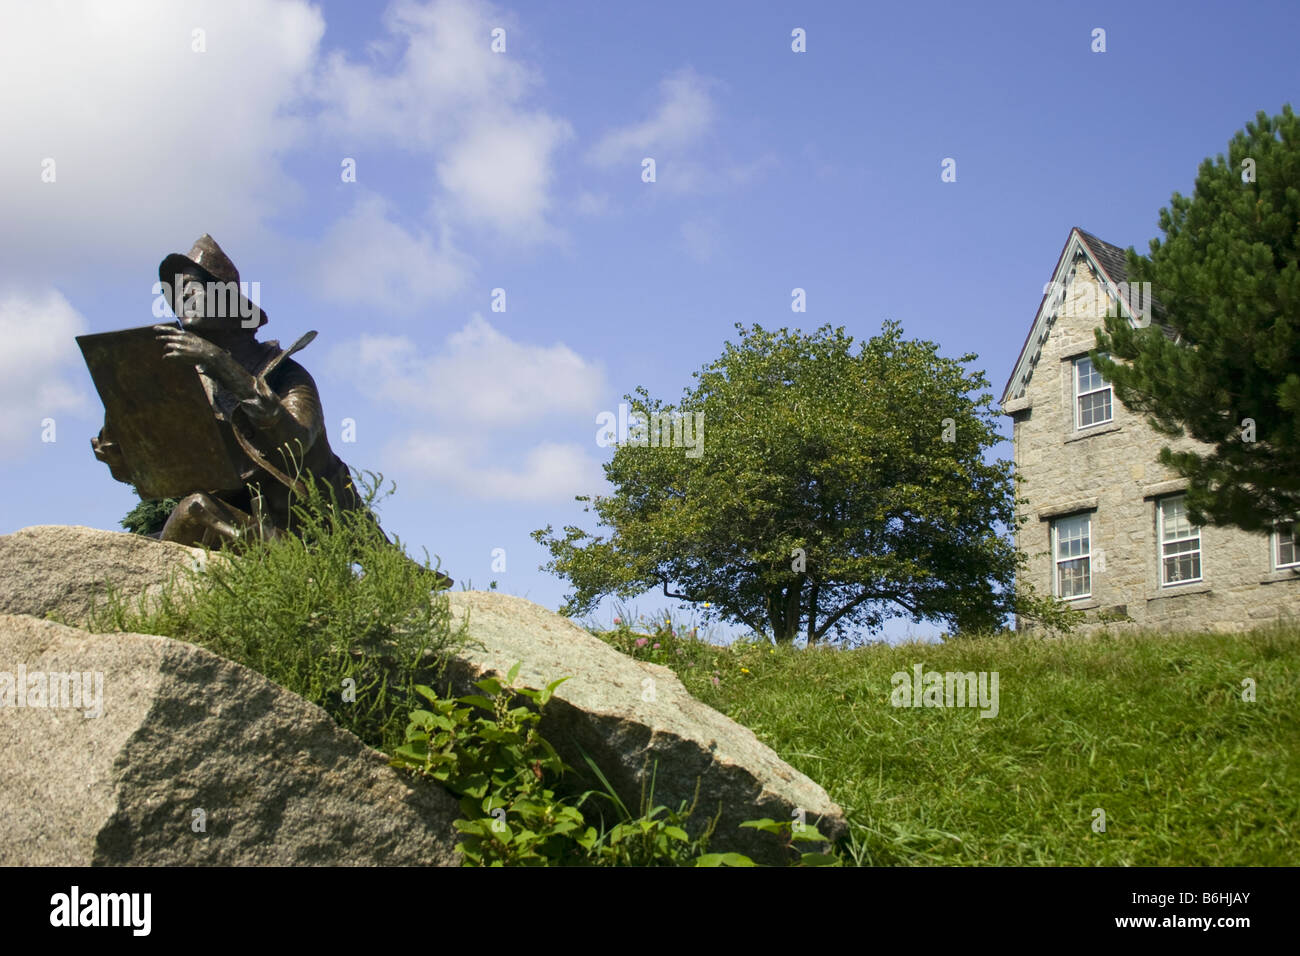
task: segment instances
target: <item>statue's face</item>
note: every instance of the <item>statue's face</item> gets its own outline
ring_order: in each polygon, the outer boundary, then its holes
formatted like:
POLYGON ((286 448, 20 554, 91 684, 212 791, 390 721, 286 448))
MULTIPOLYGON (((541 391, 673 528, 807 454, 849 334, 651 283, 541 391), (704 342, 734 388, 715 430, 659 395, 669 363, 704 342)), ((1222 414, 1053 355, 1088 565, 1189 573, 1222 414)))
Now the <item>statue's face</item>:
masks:
POLYGON ((185 275, 178 302, 174 310, 183 325, 188 327, 198 324, 206 315, 203 283, 198 277, 185 275))
POLYGON ((173 310, 184 328, 191 331, 219 330, 227 327, 227 321, 210 315, 214 303, 208 301, 203 279, 194 275, 185 275, 182 281, 179 297, 173 306, 173 310))

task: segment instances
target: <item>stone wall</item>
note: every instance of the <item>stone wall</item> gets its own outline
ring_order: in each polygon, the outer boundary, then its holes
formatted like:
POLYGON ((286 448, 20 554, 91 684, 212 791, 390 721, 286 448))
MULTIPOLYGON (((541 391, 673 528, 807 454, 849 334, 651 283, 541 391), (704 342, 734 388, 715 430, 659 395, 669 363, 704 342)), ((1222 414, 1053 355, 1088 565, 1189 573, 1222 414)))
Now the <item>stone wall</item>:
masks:
POLYGON ((1159 500, 1185 488, 1185 482, 1156 461, 1160 448, 1167 443, 1176 450, 1197 447, 1189 438, 1170 439, 1150 429, 1143 417, 1128 410, 1112 396, 1112 422, 1076 429, 1073 362, 1095 345, 1094 329, 1102 325, 1108 299, 1096 274, 1086 261, 1080 261, 1066 292, 1065 303, 1048 336, 1023 396, 1004 403, 1004 411, 1013 417, 1015 465, 1028 519, 1017 534, 1018 547, 1028 555, 1030 580, 1043 593, 1055 593, 1051 530, 1053 519, 1087 511, 1091 516, 1091 596, 1069 602, 1087 613, 1086 632, 1117 618, 1121 626, 1229 630, 1247 629, 1280 617, 1300 616, 1300 574, 1293 570, 1275 571, 1270 536, 1211 526, 1201 528, 1201 581, 1161 586, 1157 514, 1159 500))

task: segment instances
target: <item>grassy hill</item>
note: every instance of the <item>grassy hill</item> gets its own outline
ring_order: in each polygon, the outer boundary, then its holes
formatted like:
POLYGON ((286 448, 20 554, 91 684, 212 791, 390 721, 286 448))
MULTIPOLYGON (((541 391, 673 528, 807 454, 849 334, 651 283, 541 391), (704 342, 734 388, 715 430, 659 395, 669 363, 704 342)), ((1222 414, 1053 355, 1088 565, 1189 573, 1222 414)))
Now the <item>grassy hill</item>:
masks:
MULTIPOLYGON (((1004 635, 949 643, 806 650, 749 643, 720 646, 700 641, 668 620, 637 629, 626 624, 592 632, 626 653, 672 667, 696 697, 750 728, 783 758, 821 784, 846 811, 852 830, 841 855, 859 864, 1295 865, 1300 857, 1300 627, 1277 627, 1246 634, 1127 634, 1045 640, 1004 635), (998 672, 998 715, 984 719, 976 707, 892 707, 893 675, 921 664, 926 672, 998 672), (1243 699, 1244 681, 1254 685, 1254 700, 1243 699), (1099 809, 1105 816, 1105 832, 1094 829, 1099 809)), ((340 724, 389 754, 403 741, 412 703, 409 688, 423 679, 428 653, 456 642, 445 598, 429 599, 432 575, 382 539, 359 511, 323 524, 320 515, 303 513, 311 548, 294 538, 262 543, 243 559, 211 566, 205 587, 170 596, 156 609, 135 611, 113 599, 92 629, 162 634, 202 644, 265 675, 326 708, 340 724), (347 677, 355 680, 357 706, 337 692, 347 677)))
POLYGON ((780 756, 818 782, 843 806, 853 826, 849 856, 859 864, 1295 865, 1300 856, 1300 628, 1276 628, 1239 635, 1146 633, 1046 640, 1007 636, 939 645, 876 646, 854 650, 773 648, 754 644, 720 647, 690 638, 667 622, 637 631, 625 624, 597 635, 628 653, 672 667, 695 696, 755 731, 780 756), (920 663, 928 671, 999 672, 999 713, 986 719, 974 708, 891 707, 892 675, 920 663), (1243 701, 1243 679, 1255 681, 1255 701, 1243 701), (1105 832, 1094 831, 1095 809, 1105 812, 1105 832))

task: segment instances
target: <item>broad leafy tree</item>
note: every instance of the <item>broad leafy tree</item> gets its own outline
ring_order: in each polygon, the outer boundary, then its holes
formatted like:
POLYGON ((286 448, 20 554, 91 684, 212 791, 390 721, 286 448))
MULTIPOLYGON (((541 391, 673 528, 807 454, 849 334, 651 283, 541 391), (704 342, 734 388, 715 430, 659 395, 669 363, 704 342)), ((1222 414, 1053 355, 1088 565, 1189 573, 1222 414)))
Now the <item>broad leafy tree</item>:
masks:
POLYGON ((1188 509, 1193 520, 1259 531, 1300 512, 1300 122, 1289 105, 1273 119, 1262 112, 1229 142, 1228 155, 1202 161, 1191 198, 1174 193, 1170 207, 1160 210, 1159 224, 1165 238, 1151 240, 1149 257, 1127 250, 1130 280, 1149 283, 1160 306, 1151 325, 1137 329, 1122 318, 1108 318, 1096 334, 1098 366, 1126 407, 1146 415, 1154 428, 1171 437, 1185 434, 1210 446, 1193 452, 1162 449, 1160 461, 1188 480, 1188 509))
POLYGON ((1013 610, 1053 622, 1067 621, 1056 602, 1014 589, 1021 558, 1000 529, 1015 527, 1015 497, 1010 462, 986 462, 988 448, 1000 440, 990 394, 971 394, 988 387, 982 373, 968 373, 962 366, 976 357, 940 358, 933 343, 904 340, 897 323, 887 323, 879 335, 858 346, 840 329, 825 327, 810 335, 752 327, 701 372, 676 407, 651 398, 643 387, 626 397, 633 410, 660 425, 675 412, 682 412, 688 442, 697 415, 703 423, 701 453, 670 444, 632 428, 604 470, 614 494, 581 498, 609 533, 598 537, 572 525, 556 537, 549 526, 532 534, 552 555, 546 568, 571 582, 567 613, 588 613, 603 596, 632 597, 653 589, 699 606, 705 619, 720 617, 785 642, 875 631, 890 615, 942 622, 963 632, 997 628, 1013 610))

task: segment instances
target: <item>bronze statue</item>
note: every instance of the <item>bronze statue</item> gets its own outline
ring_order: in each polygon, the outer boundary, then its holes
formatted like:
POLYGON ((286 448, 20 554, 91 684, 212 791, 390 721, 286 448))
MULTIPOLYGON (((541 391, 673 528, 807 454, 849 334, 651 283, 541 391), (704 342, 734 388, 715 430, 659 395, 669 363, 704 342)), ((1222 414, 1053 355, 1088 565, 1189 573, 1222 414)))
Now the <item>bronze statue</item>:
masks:
POLYGON ((107 464, 114 479, 135 484, 144 498, 183 496, 161 531, 162 540, 220 548, 250 534, 277 536, 291 529, 291 498, 304 490, 299 472, 311 473, 327 496, 332 491, 341 508, 351 510, 362 506, 347 465, 334 454, 327 440, 321 402, 312 376, 289 356, 316 337, 311 331, 286 351, 276 341, 258 342, 255 330, 268 321, 266 314, 244 296, 236 267, 211 237, 204 233, 187 255, 169 254, 159 265, 159 281, 179 323, 78 338, 106 406, 105 426, 91 443, 96 457, 107 464), (122 444, 115 438, 114 415, 123 421, 122 444), (165 365, 196 370, 175 376, 165 365))

